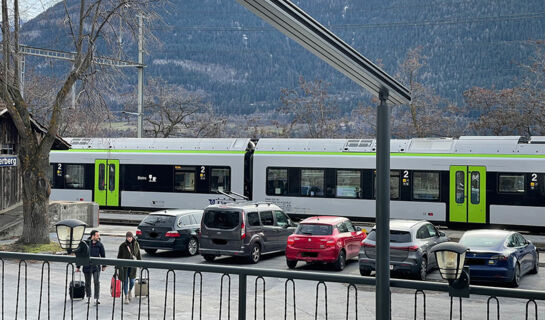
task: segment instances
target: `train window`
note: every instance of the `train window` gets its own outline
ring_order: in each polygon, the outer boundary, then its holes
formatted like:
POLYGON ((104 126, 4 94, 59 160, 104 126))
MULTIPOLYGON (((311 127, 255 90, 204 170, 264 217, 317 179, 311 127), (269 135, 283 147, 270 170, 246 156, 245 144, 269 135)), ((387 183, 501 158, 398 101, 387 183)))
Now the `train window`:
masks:
POLYGON ((439 187, 440 186, 439 179, 439 172, 429 172, 415 171, 413 174, 413 198, 420 200, 439 200, 439 187))
POLYGON ((499 174, 499 186, 498 191, 501 193, 524 193, 525 191, 524 187, 525 183, 525 178, 524 174, 499 174))
POLYGON ((85 189, 85 166, 78 164, 66 164, 65 167, 65 175, 64 173, 65 187, 67 189, 85 189))
POLYGON ((110 164, 109 167, 109 174, 108 178, 109 182, 108 188, 109 186, 109 191, 115 191, 116 187, 115 183, 115 179, 116 173, 115 164, 110 164))
POLYGON ((471 203, 474 204, 479 204, 480 202, 480 173, 475 171, 476 172, 471 172, 471 203))
POLYGON ((175 173, 174 190, 181 192, 195 192, 195 177, 196 167, 187 167, 175 166, 175 173))
POLYGON ((456 186, 456 200, 455 198, 456 203, 461 204, 465 202, 465 172, 463 171, 457 171, 456 174, 456 182, 455 180, 456 186))
MULTIPOLYGON (((400 189, 400 175, 399 171, 390 171, 390 199, 399 199, 400 189)), ((374 173, 374 195, 375 199, 377 194, 376 189, 376 185, 377 181, 376 176, 376 170, 374 173)))
POLYGON ((266 191, 267 195, 283 195, 287 194, 288 176, 288 169, 272 168, 267 168, 267 182, 266 191))
POLYGON ((226 192, 230 192, 230 169, 224 168, 212 168, 211 171, 211 189, 210 187, 211 192, 215 192, 219 191, 226 192))
POLYGON ((100 165, 99 163, 99 175, 98 180, 99 178, 99 182, 98 186, 100 191, 105 190, 105 164, 101 163, 100 165))
POLYGON ((358 170, 337 170, 336 197, 354 198, 361 198, 361 172, 358 170))
POLYGON ((318 169, 301 169, 301 195, 310 196, 324 196, 324 184, 325 178, 324 180, 325 173, 324 175, 324 170, 318 169))

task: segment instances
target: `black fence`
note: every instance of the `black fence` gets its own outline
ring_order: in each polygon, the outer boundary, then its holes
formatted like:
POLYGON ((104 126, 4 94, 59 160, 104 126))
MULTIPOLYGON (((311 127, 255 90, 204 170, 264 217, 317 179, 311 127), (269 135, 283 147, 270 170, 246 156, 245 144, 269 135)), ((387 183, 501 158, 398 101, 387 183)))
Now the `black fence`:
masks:
MULTIPOLYGON (((24 254, 18 253, 0 252, 2 266, 1 319, 200 319, 306 319, 373 319, 375 278, 315 272, 273 270, 256 268, 252 265, 240 267, 209 264, 168 263, 164 262, 90 258, 92 264, 123 268, 130 267, 139 269, 137 278, 149 280, 150 295, 144 296, 140 295, 129 305, 123 303, 125 296, 103 298, 100 305, 93 305, 93 299, 87 298, 82 302, 70 299, 69 283, 79 279, 75 270, 75 257, 63 255, 24 254), (207 283, 208 293, 203 293, 203 283, 207 283)), ((539 291, 470 285, 471 298, 466 299, 449 297, 449 284, 437 282, 391 279, 392 317, 422 319, 513 319, 538 319, 540 308, 538 302, 545 300, 545 291, 539 291)), ((112 267, 102 274, 117 277, 112 267)), ((110 277, 103 277, 102 282, 107 282, 109 289, 110 277)))

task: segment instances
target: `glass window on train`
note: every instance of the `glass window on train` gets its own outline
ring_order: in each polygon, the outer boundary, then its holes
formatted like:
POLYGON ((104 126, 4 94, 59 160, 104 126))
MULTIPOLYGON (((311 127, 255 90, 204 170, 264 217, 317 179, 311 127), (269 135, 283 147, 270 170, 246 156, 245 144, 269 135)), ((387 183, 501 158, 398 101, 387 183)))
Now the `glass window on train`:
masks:
POLYGON ((456 174, 456 197, 455 199, 456 203, 461 204, 465 202, 465 172, 461 171, 457 171, 456 174))
POLYGON ((66 189, 85 189, 85 165, 79 164, 64 164, 64 182, 66 189))
POLYGON ((413 198, 419 200, 438 200, 440 195, 439 188, 440 184, 439 173, 437 172, 433 172, 413 171, 413 198))
POLYGON ((287 189, 288 183, 288 168, 267 168, 267 182, 266 191, 267 195, 286 195, 288 188, 287 189))
POLYGON ((101 163, 100 165, 99 163, 99 174, 98 181, 99 179, 98 189, 101 191, 105 190, 105 175, 106 177, 105 170, 105 164, 101 163))
POLYGON ((178 192, 195 192, 195 177, 196 167, 189 167, 175 166, 175 171, 174 175, 175 177, 174 186, 174 190, 178 192))
POLYGON ((231 188, 230 183, 231 185, 230 174, 230 169, 226 168, 211 168, 211 179, 210 192, 216 192, 220 191, 225 192, 230 192, 231 188))
POLYGON ((480 202, 480 173, 476 171, 472 172, 471 173, 471 203, 474 204, 479 204, 480 202))
POLYGON ((336 195, 336 197, 347 198, 361 198, 361 172, 358 170, 337 170, 336 195))
POLYGON ((324 187, 325 177, 324 170, 320 169, 301 169, 301 195, 308 196, 324 196, 324 187))
MULTIPOLYGON (((390 199, 399 199, 400 189, 400 172, 398 171, 390 171, 390 199)), ((376 186, 377 180, 376 176, 376 172, 375 170, 373 175, 374 185, 374 198, 376 198, 376 186)))
POLYGON ((498 181, 498 191, 501 193, 525 193, 525 174, 500 174, 498 181))

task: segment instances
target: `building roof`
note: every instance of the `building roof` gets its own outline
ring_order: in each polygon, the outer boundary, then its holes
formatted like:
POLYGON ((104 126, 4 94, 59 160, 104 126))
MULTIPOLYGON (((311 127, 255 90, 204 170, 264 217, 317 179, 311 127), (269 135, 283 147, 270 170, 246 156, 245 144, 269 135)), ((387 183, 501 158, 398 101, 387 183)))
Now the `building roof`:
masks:
MULTIPOLYGON (((66 141, 64 139, 57 135, 54 143, 52 147, 52 149, 57 150, 65 150, 70 149, 71 145, 66 141)), ((41 124, 37 121, 30 114, 30 120, 32 124, 34 130, 35 130, 43 134, 47 133, 47 128, 41 124)), ((0 118, 3 117, 11 117, 6 107, 4 106, 0 106, 0 118)))

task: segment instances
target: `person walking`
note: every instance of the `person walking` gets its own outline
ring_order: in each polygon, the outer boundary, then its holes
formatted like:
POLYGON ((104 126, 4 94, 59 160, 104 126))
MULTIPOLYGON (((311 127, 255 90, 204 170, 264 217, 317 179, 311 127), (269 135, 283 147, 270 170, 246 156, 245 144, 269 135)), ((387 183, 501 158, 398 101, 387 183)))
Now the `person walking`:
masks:
MULTIPOLYGON (((141 260, 140 248, 138 243, 130 231, 126 233, 126 238, 124 242, 120 244, 117 259, 124 259, 141 260)), ((134 286, 136 277, 137 269, 133 267, 123 267, 119 269, 119 279, 121 279, 123 285, 123 289, 125 296, 125 303, 127 304, 133 299, 132 290, 134 286)))
MULTIPOLYGON (((94 265, 83 266, 83 271, 85 278, 85 288, 86 294, 88 301, 91 296, 91 278, 93 279, 94 285, 94 294, 95 304, 100 304, 99 297, 100 299, 100 272, 105 270, 106 266, 94 265)), ((104 247, 100 240, 100 235, 98 230, 92 230, 89 237, 86 241, 89 248, 89 252, 91 257, 99 257, 106 258, 104 247)), ((80 266, 77 266, 76 272, 80 272, 80 266)))

